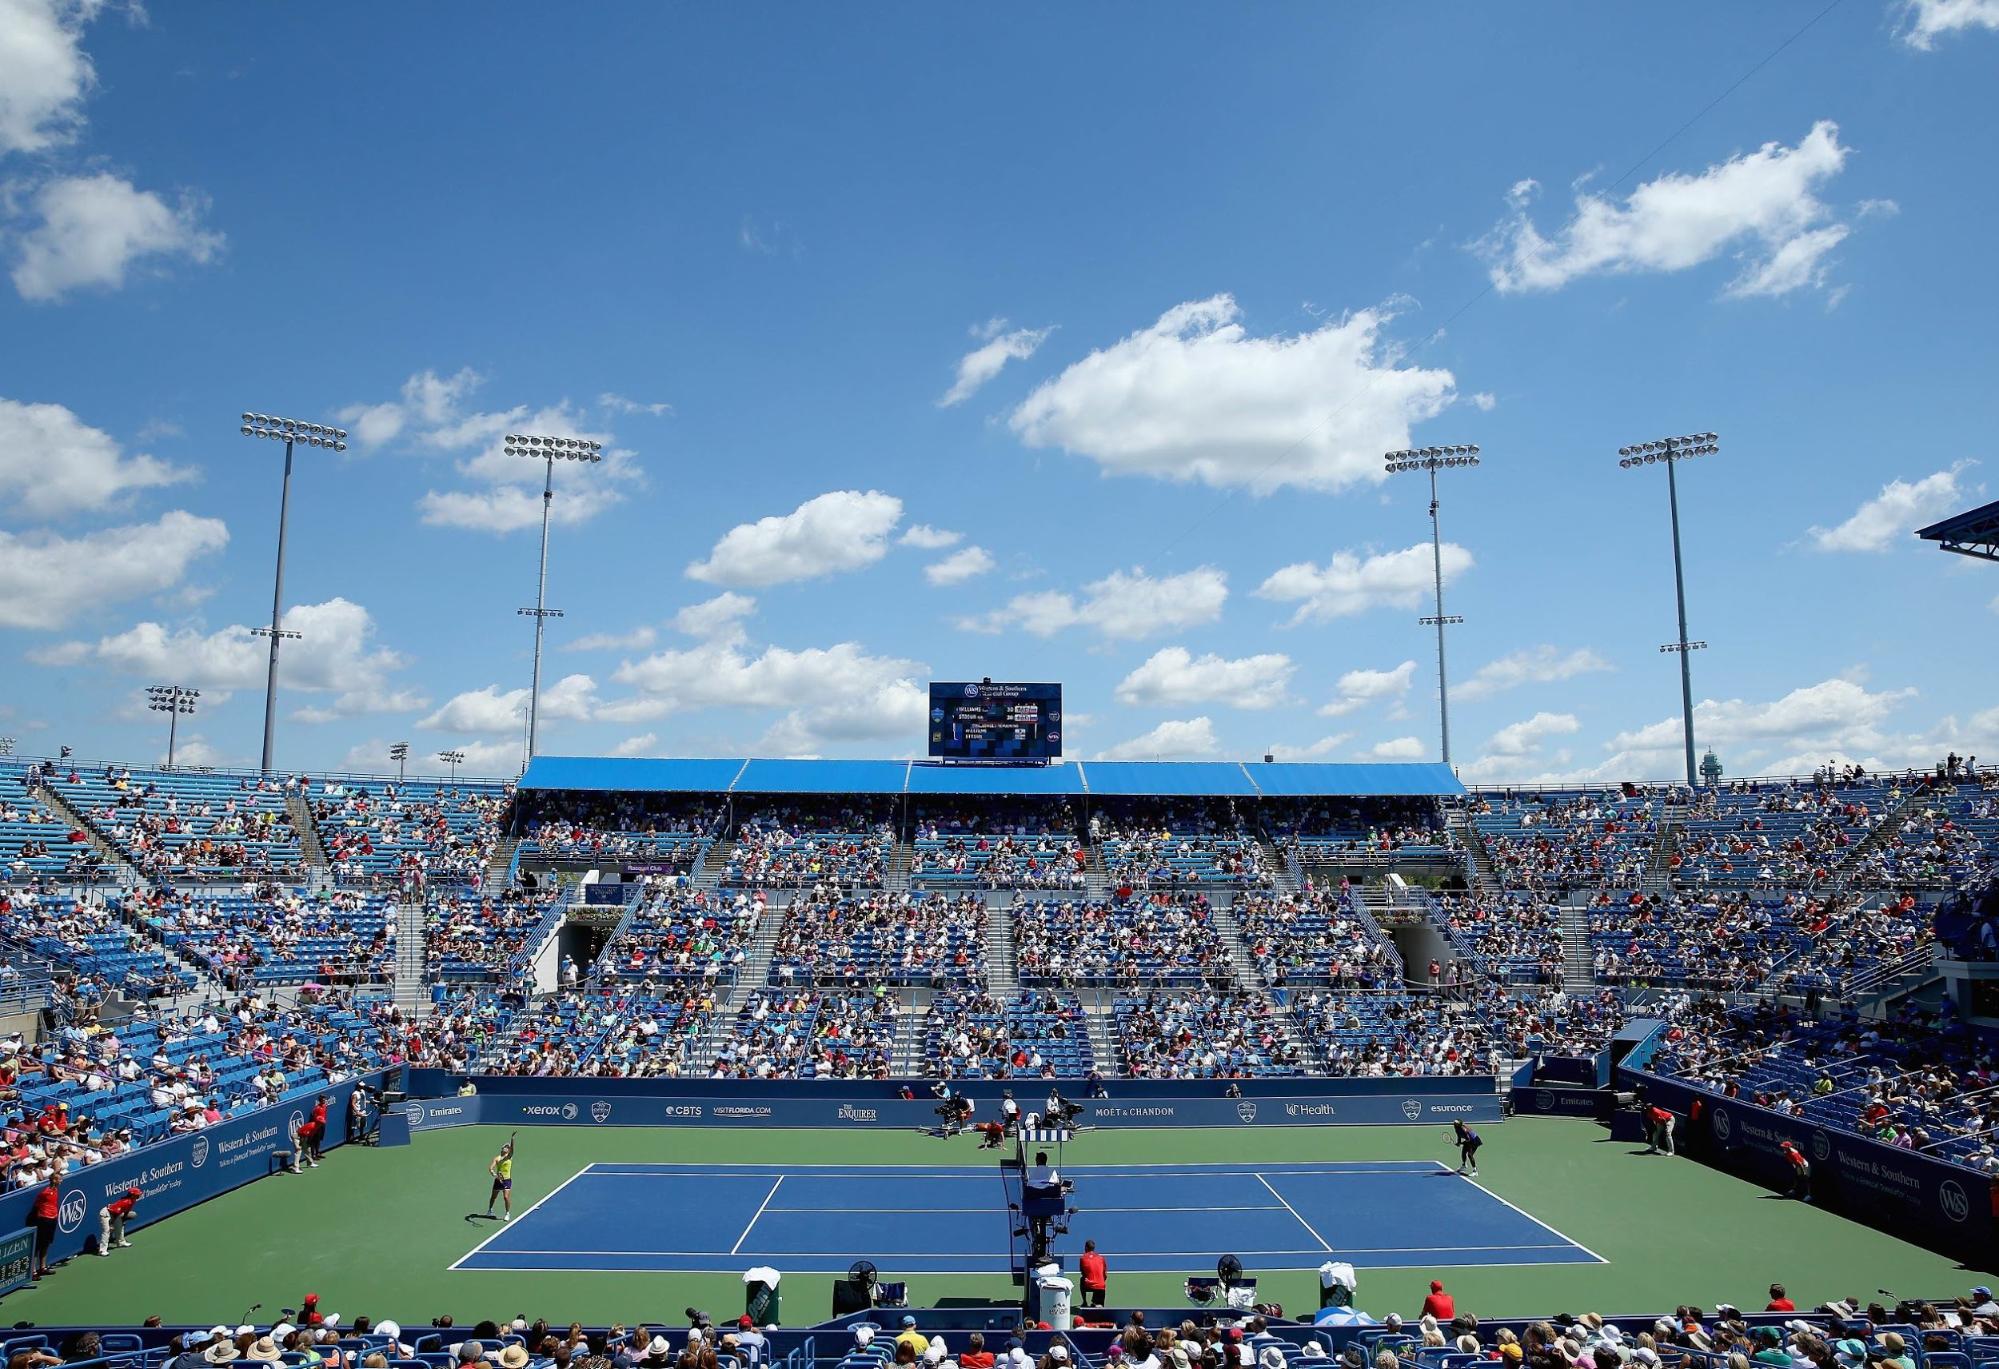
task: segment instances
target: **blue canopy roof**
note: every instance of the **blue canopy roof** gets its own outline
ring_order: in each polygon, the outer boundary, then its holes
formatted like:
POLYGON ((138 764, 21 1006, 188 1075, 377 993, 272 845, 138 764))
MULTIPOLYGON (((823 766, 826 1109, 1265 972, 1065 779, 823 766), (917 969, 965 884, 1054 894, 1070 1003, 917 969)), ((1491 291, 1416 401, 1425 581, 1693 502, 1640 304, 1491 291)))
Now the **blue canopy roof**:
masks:
POLYGON ((1268 797, 1375 797, 1456 795, 1465 791, 1448 766, 1436 763, 1328 764, 1300 763, 1253 763, 1243 766, 1259 793, 1268 797))
POLYGON ((1368 797, 1453 795, 1465 792, 1448 767, 1438 764, 1244 764, 1236 762, 1074 762, 1043 766, 947 764, 888 760, 680 759, 537 756, 520 781, 520 789, 674 793, 986 795, 1132 797, 1368 797))
POLYGON ((1086 793, 1082 765, 1072 763, 1041 766, 944 764, 917 762, 909 767, 907 792, 918 795, 1035 795, 1072 796, 1086 793))

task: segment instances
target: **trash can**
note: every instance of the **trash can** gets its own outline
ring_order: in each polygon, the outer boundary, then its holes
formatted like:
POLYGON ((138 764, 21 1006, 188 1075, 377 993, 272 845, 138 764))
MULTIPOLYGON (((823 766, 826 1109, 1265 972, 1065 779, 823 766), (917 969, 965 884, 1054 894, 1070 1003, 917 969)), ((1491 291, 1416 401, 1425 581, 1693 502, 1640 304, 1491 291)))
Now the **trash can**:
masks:
POLYGON ((1054 1275, 1039 1279, 1037 1284, 1040 1295, 1039 1321, 1046 1323, 1052 1330, 1066 1332, 1073 1328, 1073 1283, 1065 1277, 1054 1275))
POLYGON ((759 1266, 745 1271, 742 1277, 745 1284, 744 1314, 758 1327, 779 1324, 781 1320, 780 1273, 772 1267, 759 1266))
POLYGON ((1329 1261, 1318 1268, 1321 1286, 1320 1308, 1351 1307, 1357 1280, 1354 1268, 1350 1263, 1329 1261))

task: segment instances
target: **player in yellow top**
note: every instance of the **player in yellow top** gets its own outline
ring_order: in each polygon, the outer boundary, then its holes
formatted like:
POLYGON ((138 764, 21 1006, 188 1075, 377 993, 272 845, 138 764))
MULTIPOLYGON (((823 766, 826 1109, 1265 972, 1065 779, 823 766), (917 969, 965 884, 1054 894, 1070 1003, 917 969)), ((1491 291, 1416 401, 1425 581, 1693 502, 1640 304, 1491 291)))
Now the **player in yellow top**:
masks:
POLYGON ((487 1217, 494 1216, 493 1207, 496 1199, 504 1204, 505 1220, 511 1221, 511 1196, 514 1143, 511 1138, 489 1164, 489 1172, 493 1181, 488 1203, 487 1217))

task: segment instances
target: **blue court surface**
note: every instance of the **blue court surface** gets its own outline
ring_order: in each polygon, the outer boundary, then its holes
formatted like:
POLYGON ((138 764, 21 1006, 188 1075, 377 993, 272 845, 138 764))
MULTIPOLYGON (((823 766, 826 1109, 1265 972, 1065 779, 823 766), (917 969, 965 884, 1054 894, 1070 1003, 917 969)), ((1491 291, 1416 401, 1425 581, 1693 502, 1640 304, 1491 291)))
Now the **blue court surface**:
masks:
MULTIPOLYGON (((786 1273, 844 1273, 858 1252, 875 1261, 889 1275, 1008 1273, 1010 1224, 997 1168, 615 1164, 588 1165, 451 1266, 457 1270, 557 1270, 577 1272, 732 1272, 767 1263, 786 1273)), ((1427 1160, 1304 1164, 1173 1164, 1064 1168, 1075 1187, 1070 1233, 1055 1244, 1071 1265, 1085 1238, 1094 1239, 1116 1272, 1183 1272, 1212 1267, 1216 1250, 1232 1250, 1251 1269, 1313 1269, 1332 1258, 1371 1268, 1596 1263, 1602 1258, 1445 1166, 1427 1160)))

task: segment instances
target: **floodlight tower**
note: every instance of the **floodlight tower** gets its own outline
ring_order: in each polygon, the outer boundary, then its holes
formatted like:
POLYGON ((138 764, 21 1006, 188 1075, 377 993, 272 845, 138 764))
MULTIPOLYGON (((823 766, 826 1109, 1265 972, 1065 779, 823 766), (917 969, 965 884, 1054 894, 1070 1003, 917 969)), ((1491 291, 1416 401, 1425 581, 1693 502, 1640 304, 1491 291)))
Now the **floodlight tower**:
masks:
POLYGON ((545 608, 545 598, 553 467, 556 459, 593 463, 601 461, 602 444, 584 439, 551 436, 508 434, 503 441, 506 454, 544 460, 545 464, 537 601, 533 609, 519 608, 516 614, 533 618, 535 625, 533 665, 527 728, 527 751, 530 761, 535 753, 538 712, 538 698, 544 625, 547 618, 563 616, 561 611, 545 608))
POLYGON ((1687 784, 1692 789, 1700 783, 1695 757, 1694 723, 1689 658, 1692 651, 1707 648, 1707 642, 1689 640, 1688 634, 1675 467, 1682 460, 1715 454, 1719 451, 1718 436, 1711 431, 1636 444, 1619 449, 1620 468, 1636 469, 1648 464, 1663 463, 1667 471, 1678 624, 1678 640, 1662 645, 1659 652, 1679 655, 1683 705, 1683 738, 1687 784))
POLYGON ((149 710, 168 713, 170 718, 169 747, 166 764, 168 771, 173 770, 178 717, 182 715, 191 715, 195 712, 199 691, 185 688, 179 685, 161 685, 146 688, 149 710))
POLYGON ((456 783, 457 768, 465 759, 465 753, 461 750, 450 750, 438 753, 438 758, 450 766, 451 778, 454 788, 456 783))
POLYGON ((283 631, 280 624, 282 602, 289 492, 295 443, 344 453, 347 434, 344 429, 265 414, 245 412, 241 417, 240 435, 283 441, 285 449, 272 614, 269 628, 254 629, 255 634, 268 637, 270 644, 267 675, 267 690, 260 770, 268 774, 272 769, 276 686, 281 639, 299 637, 300 633, 283 631))
POLYGON ((15 754, 16 740, 13 736, 0 736, 0 757, 11 757, 15 754))
POLYGON ((1479 466, 1479 446, 1462 444, 1424 447, 1386 453, 1384 459, 1388 473, 1426 471, 1429 478, 1431 497, 1429 509, 1432 525, 1435 614, 1418 619, 1421 625, 1432 625, 1436 628, 1441 758, 1447 766, 1451 761, 1445 641, 1445 626, 1463 624, 1463 616, 1444 614, 1441 567, 1441 542, 1437 480, 1438 469, 1479 466))
POLYGON ((398 764, 398 777, 399 783, 405 779, 406 763, 411 750, 408 742, 402 741, 391 745, 388 756, 398 764))

